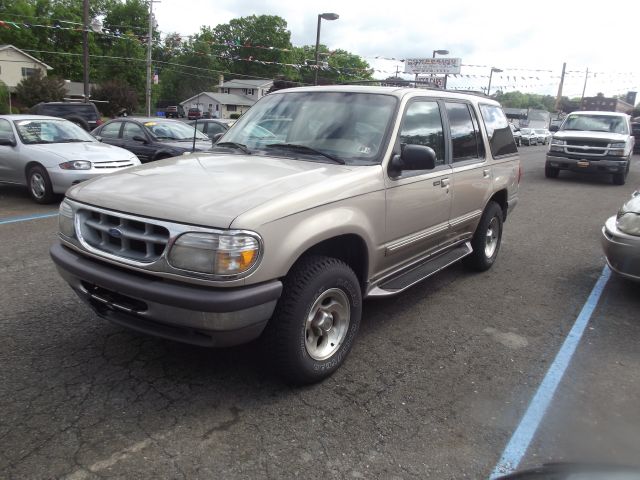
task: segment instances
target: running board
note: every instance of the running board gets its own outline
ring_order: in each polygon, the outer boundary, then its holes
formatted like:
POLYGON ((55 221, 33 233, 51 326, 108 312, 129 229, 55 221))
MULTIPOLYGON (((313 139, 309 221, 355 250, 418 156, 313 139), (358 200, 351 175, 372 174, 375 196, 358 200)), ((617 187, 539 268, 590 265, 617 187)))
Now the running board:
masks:
POLYGON ((437 257, 428 259, 413 266, 411 268, 382 281, 383 282, 376 286, 368 293, 368 297, 378 297, 394 295, 403 291, 421 281, 431 276, 472 253, 472 248, 469 242, 465 242, 455 248, 437 256, 437 257))

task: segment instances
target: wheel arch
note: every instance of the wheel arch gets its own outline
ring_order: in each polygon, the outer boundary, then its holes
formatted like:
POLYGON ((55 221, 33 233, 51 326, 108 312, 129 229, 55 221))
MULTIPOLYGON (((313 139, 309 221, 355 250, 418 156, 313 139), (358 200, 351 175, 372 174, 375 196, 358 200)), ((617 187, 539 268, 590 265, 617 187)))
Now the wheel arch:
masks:
POLYGON ((493 194, 489 199, 486 205, 485 204, 485 209, 490 202, 493 201, 498 204, 501 208, 503 213, 503 221, 506 221, 507 217, 508 209, 508 193, 506 188, 498 191, 493 194))
POLYGON ((33 160, 28 162, 25 166, 24 171, 25 182, 29 183, 28 182, 28 176, 29 172, 32 168, 37 166, 43 168, 46 172, 46 167, 42 164, 40 162, 34 161, 33 160))

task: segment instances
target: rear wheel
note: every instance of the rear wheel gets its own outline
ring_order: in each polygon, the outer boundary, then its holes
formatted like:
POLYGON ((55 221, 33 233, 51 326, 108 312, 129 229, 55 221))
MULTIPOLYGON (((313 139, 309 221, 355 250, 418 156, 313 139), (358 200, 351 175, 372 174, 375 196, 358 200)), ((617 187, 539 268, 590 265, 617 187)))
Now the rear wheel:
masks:
POLYGON ((503 226, 503 210, 496 202, 490 201, 484 211, 471 242, 473 252, 463 260, 465 265, 476 271, 485 271, 491 268, 497 257, 501 243, 501 239, 503 226))
POLYGON ((44 167, 37 165, 29 169, 27 176, 27 183, 29 190, 29 192, 33 200, 41 204, 46 204, 51 203, 55 200, 55 196, 49 176, 44 167))
POLYGON ((545 164, 545 177, 548 178, 557 178, 559 175, 559 169, 554 167, 551 167, 549 164, 545 164))

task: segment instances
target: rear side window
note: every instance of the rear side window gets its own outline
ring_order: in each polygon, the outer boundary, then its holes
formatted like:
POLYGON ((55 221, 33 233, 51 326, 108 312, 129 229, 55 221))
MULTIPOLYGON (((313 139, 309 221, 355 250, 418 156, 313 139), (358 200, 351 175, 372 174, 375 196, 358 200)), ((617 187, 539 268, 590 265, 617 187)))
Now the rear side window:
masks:
POLYGON ((482 104, 480 108, 490 145, 491 152, 494 157, 517 153, 517 148, 512 133, 505 115, 501 107, 493 105, 486 105, 482 104))
POLYGON ((449 121, 452 145, 452 160, 455 162, 478 158, 478 146, 476 132, 467 104, 461 103, 451 103, 447 102, 446 105, 447 114, 449 121))
POLYGON ((422 145, 430 147, 436 152, 436 165, 443 165, 445 160, 444 138, 442 122, 438 103, 434 101, 416 101, 409 104, 405 112, 400 132, 400 141, 401 145, 409 144, 422 145))

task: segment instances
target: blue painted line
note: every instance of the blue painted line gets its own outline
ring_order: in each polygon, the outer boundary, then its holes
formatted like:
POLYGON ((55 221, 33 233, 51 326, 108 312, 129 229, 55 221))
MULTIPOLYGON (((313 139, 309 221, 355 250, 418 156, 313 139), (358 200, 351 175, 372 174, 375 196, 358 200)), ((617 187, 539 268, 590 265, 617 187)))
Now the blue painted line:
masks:
POLYGON ((506 446, 500 459, 490 476, 491 480, 512 472, 516 469, 524 456, 534 436, 579 343, 592 314, 596 307, 606 284, 611 274, 609 267, 605 266, 567 337, 537 390, 517 428, 506 446))
POLYGON ((0 225, 5 224, 15 223, 44 218, 49 218, 53 217, 58 216, 57 211, 56 213, 42 214, 37 214, 25 216, 15 217, 9 217, 4 219, 0 219, 0 225))

